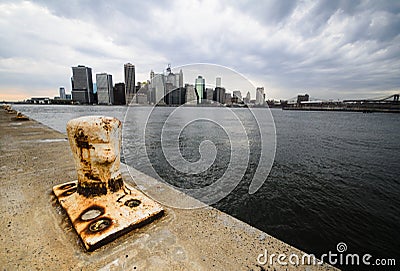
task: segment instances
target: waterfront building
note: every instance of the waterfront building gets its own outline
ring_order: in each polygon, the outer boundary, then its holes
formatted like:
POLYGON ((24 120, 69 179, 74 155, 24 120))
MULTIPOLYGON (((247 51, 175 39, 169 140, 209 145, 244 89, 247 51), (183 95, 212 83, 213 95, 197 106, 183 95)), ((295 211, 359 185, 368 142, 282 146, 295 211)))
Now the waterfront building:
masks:
POLYGON ((243 100, 245 104, 249 104, 251 99, 250 92, 248 91, 245 98, 243 100))
POLYGON ((139 104, 147 104, 149 103, 148 96, 148 85, 146 84, 141 84, 141 86, 139 90, 137 92, 135 96, 136 96, 136 103, 139 104))
POLYGON ((92 69, 83 65, 79 65, 75 67, 72 67, 72 71, 73 75, 71 79, 72 87, 72 98, 74 102, 78 102, 82 104, 93 104, 94 102, 93 82, 92 79, 92 69))
POLYGON ((202 103, 205 95, 204 96, 205 88, 205 80, 200 74, 197 79, 196 77, 195 84, 195 88, 197 95, 198 99, 198 103, 202 103))
POLYGON ((221 104, 225 104, 225 95, 226 93, 225 88, 220 87, 216 87, 214 91, 213 100, 218 103, 221 104))
POLYGON ((227 105, 231 105, 232 103, 232 95, 229 93, 225 93, 225 104, 227 105))
POLYGON ((256 92, 256 99, 255 104, 258 105, 264 105, 265 103, 265 98, 264 87, 257 87, 256 92))
POLYGON ((211 88, 206 88, 205 92, 206 96, 205 94, 205 99, 207 103, 211 103, 213 102, 214 90, 211 88))
POLYGON ((59 90, 59 95, 60 99, 65 100, 66 98, 65 88, 64 87, 60 87, 59 90))
POLYGON ((149 86, 148 92, 148 96, 147 94, 148 99, 148 103, 150 104, 154 104, 155 100, 156 100, 155 95, 155 89, 150 87, 149 86))
POLYGON ((88 92, 85 90, 81 90, 73 89, 71 92, 72 96, 72 100, 77 103, 82 104, 89 104, 89 99, 88 92))
POLYGON ((164 104, 165 88, 165 79, 163 74, 154 74, 154 76, 151 80, 150 89, 151 93, 150 102, 152 104, 164 104))
POLYGON ((238 104, 240 101, 237 96, 232 96, 231 100, 232 102, 232 104, 238 104))
POLYGON ((110 105, 114 103, 113 96, 113 88, 112 75, 105 73, 99 73, 101 74, 96 74, 97 96, 97 103, 100 104, 110 105))
POLYGON ((28 103, 37 104, 49 104, 51 103, 51 99, 48 97, 33 97, 27 100, 28 103))
POLYGON ((178 74, 176 74, 172 72, 170 64, 169 64, 166 70, 165 79, 165 85, 166 83, 165 90, 165 94, 166 96, 169 92, 170 91, 177 88, 183 88, 183 73, 182 68, 178 74), (167 85, 168 83, 168 87, 167 85))
POLYGON ((185 84, 186 94, 186 96, 185 103, 190 104, 197 104, 198 99, 197 94, 195 90, 194 85, 190 84, 185 84))
POLYGON ((168 92, 165 100, 166 104, 171 105, 180 105, 185 104, 186 100, 186 88, 181 88, 177 87, 179 88, 175 88, 169 91, 168 92))
POLYGON ((126 63, 125 65, 124 63, 124 69, 125 89, 125 93, 126 103, 129 104, 130 104, 136 92, 135 85, 135 65, 134 65, 130 63, 126 63))
POLYGON ((167 94, 170 89, 171 91, 174 87, 178 87, 179 83, 179 75, 175 75, 171 70, 170 65, 169 65, 166 70, 165 79, 165 85, 166 83, 165 91, 166 89, 165 95, 167 94), (169 85, 167 88, 167 84, 169 85))
POLYGON ((126 104, 125 91, 125 84, 123 83, 116 83, 113 89, 113 104, 116 105, 124 105, 126 104))
POLYGON ((170 82, 166 82, 165 85, 165 90, 164 101, 166 104, 170 104, 168 100, 169 99, 168 96, 169 98, 169 93, 173 91, 175 88, 174 84, 170 82))
POLYGON ((309 101, 309 95, 307 94, 303 94, 305 95, 298 95, 297 98, 297 104, 301 104, 299 103, 303 102, 309 101))
POLYGON ((242 101, 242 97, 241 92, 242 91, 236 90, 234 91, 233 92, 233 97, 236 97, 239 103, 240 102, 242 101))

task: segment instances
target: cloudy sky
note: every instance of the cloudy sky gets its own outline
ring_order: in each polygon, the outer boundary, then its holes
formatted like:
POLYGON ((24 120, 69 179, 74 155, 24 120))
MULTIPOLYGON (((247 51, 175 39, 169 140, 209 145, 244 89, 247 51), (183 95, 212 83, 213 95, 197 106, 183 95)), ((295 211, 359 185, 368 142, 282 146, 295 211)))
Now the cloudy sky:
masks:
MULTIPOLYGON (((295 1, 287 0, 265 1, 218 1, 214 0, 134 1, 127 0, 105 1, 15 1, 0 0, 0 100, 16 100, 36 96, 58 96, 58 87, 63 86, 70 92, 71 66, 82 64, 93 68, 93 74, 103 72, 112 73, 114 82, 123 82, 123 64, 129 62, 136 64, 137 78, 142 81, 148 80, 150 69, 160 73, 170 62, 173 67, 194 63, 210 63, 226 66, 246 76, 255 86, 265 86, 268 98, 290 98, 307 91, 314 98, 328 99, 378 97, 400 92, 400 1, 359 1, 355 0, 295 1)), ((185 78, 185 82, 194 82, 194 78, 185 78)))

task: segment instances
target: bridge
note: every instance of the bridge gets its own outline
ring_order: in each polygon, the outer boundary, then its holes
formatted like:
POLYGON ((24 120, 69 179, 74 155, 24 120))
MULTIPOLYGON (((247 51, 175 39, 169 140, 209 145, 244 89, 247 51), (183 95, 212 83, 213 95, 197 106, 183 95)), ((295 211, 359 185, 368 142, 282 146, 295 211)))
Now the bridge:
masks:
POLYGON ((313 97, 311 97, 307 94, 303 95, 299 95, 288 100, 286 104, 282 106, 283 109, 294 110, 310 110, 333 111, 346 111, 369 112, 385 112, 400 113, 400 102, 399 100, 400 94, 392 94, 388 96, 383 96, 374 98, 360 99, 350 99, 341 101, 339 100, 336 101, 332 100, 320 99, 313 97))
POLYGON ((366 103, 399 103, 400 101, 400 94, 394 94, 387 96, 381 96, 372 98, 356 99, 336 100, 319 98, 310 96, 307 94, 303 94, 305 95, 298 95, 287 99, 287 103, 290 104, 297 104, 295 103, 302 104, 316 104, 329 103, 333 104, 342 103, 357 103, 361 104, 366 103))
POLYGON ((389 96, 375 98, 371 99, 359 99, 347 100, 343 100, 343 103, 399 103, 399 98, 400 94, 393 94, 389 96))

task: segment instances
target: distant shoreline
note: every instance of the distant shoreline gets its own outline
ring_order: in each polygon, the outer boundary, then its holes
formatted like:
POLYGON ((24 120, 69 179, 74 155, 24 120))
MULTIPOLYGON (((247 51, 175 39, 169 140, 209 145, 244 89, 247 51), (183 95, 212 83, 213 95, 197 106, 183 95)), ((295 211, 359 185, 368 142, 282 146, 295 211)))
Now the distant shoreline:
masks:
MULTIPOLYGON (((194 104, 172 105, 160 104, 156 105, 144 104, 116 105, 99 105, 102 106, 108 106, 112 107, 115 106, 138 107, 181 107, 202 107, 225 108, 254 108, 275 109, 279 109, 291 111, 319 111, 342 112, 350 112, 373 113, 400 113, 400 104, 394 103, 396 104, 378 104, 350 105, 342 106, 338 105, 334 106, 318 106, 292 105, 288 105, 280 106, 276 105, 268 106, 267 104, 263 105, 243 104, 222 105, 218 104, 194 104)), ((86 106, 100 106, 96 104, 91 105, 85 104, 68 104, 46 103, 37 103, 33 104, 31 103, 19 102, 1 101, 0 104, 36 105, 63 105, 86 106)))
POLYGON ((0 103, 3 104, 8 104, 31 105, 40 105, 38 106, 46 105, 62 105, 85 106, 108 106, 112 107, 115 106, 138 107, 177 107, 183 106, 184 107, 215 107, 226 108, 224 107, 233 108, 270 108, 267 104, 263 105, 243 104, 235 104, 229 105, 223 104, 225 105, 217 104, 189 104, 175 105, 159 104, 155 105, 147 104, 138 104, 120 105, 116 105, 94 104, 74 104, 52 103, 33 103, 19 102, 1 101, 0 103))

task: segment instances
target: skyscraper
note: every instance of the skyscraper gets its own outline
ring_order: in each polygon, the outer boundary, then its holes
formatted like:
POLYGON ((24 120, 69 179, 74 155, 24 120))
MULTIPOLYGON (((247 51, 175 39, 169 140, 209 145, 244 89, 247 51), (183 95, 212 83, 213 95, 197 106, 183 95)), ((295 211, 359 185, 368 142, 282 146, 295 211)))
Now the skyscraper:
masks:
POLYGON ((197 95, 195 91, 194 85, 190 84, 185 84, 186 92, 186 103, 189 104, 197 104, 197 99, 198 101, 197 95))
POLYGON ((180 69, 179 78, 179 86, 178 84, 179 88, 183 88, 183 73, 182 69, 180 69))
POLYGON ((151 86, 150 103, 157 104, 163 104, 166 91, 165 84, 165 76, 162 74, 154 74, 154 76, 151 81, 151 86))
POLYGON ((113 89, 113 104, 118 105, 124 105, 126 104, 125 93, 125 84, 123 83, 116 83, 113 89))
POLYGON ((264 105, 265 103, 265 98, 264 87, 257 87, 256 92, 256 99, 255 104, 258 105, 264 105))
POLYGON ((171 90, 178 87, 179 83, 179 76, 178 74, 174 74, 171 69, 170 65, 169 64, 166 70, 165 79, 165 91, 166 89, 165 95, 171 90), (168 88, 167 85, 167 84, 169 84, 168 88))
POLYGON ((206 88, 205 92, 205 96, 204 99, 206 99, 206 103, 212 103, 213 99, 214 91, 212 88, 206 88))
POLYGON ((79 65, 76 67, 72 67, 72 71, 73 75, 71 79, 72 85, 72 100, 80 103, 87 104, 92 104, 94 101, 93 87, 92 74, 92 69, 83 65, 79 65))
POLYGON ((134 65, 130 63, 126 63, 125 65, 124 63, 124 76, 125 80, 126 102, 128 105, 132 100, 135 94, 135 67, 134 65))
POLYGON ((220 104, 224 104, 225 102, 225 92, 226 92, 225 88, 220 87, 216 87, 214 91, 214 93, 213 100, 220 104))
POLYGON ((205 88, 205 80, 200 74, 197 79, 196 77, 195 84, 195 88, 198 98, 198 103, 202 103, 205 95, 204 96, 205 88))
POLYGON ((216 87, 221 87, 221 77, 216 77, 216 87))
POLYGON ((59 89, 59 93, 60 99, 61 99, 65 100, 66 99, 65 88, 64 87, 60 87, 59 89))
POLYGON ((245 104, 249 104, 251 99, 250 92, 248 91, 245 98, 243 100, 245 104))
POLYGON ((96 74, 97 94, 98 105, 99 104, 103 104, 110 105, 114 103, 113 88, 112 75, 105 73, 99 73, 101 74, 96 74))
MULTIPOLYGON (((168 105, 180 105, 185 104, 186 100, 186 88, 181 88, 177 87, 179 88, 175 88, 168 92, 165 98, 165 103, 168 105)), ((167 84, 168 86, 168 83, 167 84)))

